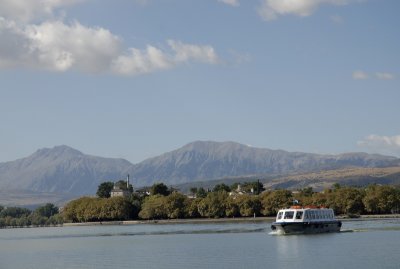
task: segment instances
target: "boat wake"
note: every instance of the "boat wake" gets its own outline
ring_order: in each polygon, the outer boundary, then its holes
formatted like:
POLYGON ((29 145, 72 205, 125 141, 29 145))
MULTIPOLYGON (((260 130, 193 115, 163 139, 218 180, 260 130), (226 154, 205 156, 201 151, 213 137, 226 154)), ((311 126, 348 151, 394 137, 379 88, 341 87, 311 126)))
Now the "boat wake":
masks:
POLYGON ((183 230, 161 231, 145 231, 129 232, 91 233, 68 234, 56 235, 47 235, 35 236, 20 238, 16 238, 21 240, 24 239, 48 239, 71 238, 80 238, 103 237, 113 237, 136 236, 145 236, 168 235, 176 235, 211 234, 218 234, 241 233, 265 233, 267 228, 256 228, 252 229, 244 228, 239 228, 237 229, 210 229, 188 230, 183 230))

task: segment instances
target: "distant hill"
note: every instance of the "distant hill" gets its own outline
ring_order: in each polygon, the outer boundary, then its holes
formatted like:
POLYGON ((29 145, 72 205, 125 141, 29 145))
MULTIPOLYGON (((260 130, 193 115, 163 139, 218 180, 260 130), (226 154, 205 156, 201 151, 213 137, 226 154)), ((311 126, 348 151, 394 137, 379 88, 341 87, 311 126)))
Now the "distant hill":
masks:
POLYGON ((146 160, 132 167, 130 172, 138 185, 148 185, 157 181, 161 181, 171 184, 177 184, 215 179, 226 177, 257 175, 280 175, 294 173, 328 170, 352 167, 383 167, 400 166, 400 160, 397 158, 373 154, 359 153, 350 153, 335 155, 324 155, 257 148, 248 146, 233 142, 224 142, 198 141, 186 145, 179 149, 169 152, 157 157, 146 160))
POLYGON ((394 185, 400 186, 400 167, 389 167, 385 168, 352 168, 332 170, 323 171, 311 173, 301 173, 288 176, 277 177, 265 183, 266 188, 278 189, 276 188, 295 189, 299 189, 307 187, 312 187, 314 190, 319 191, 327 188, 331 188, 334 183, 338 183, 342 185, 363 187, 371 184, 394 185))
POLYGON ((400 186, 400 167, 389 167, 385 168, 350 168, 331 170, 326 170, 317 172, 305 173, 294 173, 290 175, 268 175, 228 177, 212 180, 177 184, 173 186, 184 193, 189 193, 191 187, 201 187, 205 189, 212 189, 215 185, 223 183, 229 186, 235 183, 253 182, 259 180, 264 183, 264 187, 267 189, 285 189, 296 190, 308 187, 312 187, 316 191, 321 191, 327 188, 332 188, 333 184, 338 183, 343 186, 353 186, 362 187, 370 184, 393 185, 400 186))
MULTIPOLYGON (((135 165, 123 159, 105 158, 87 155, 75 149, 65 146, 57 146, 53 148, 40 149, 28 157, 13 161, 0 164, 0 193, 18 193, 27 201, 30 193, 36 193, 36 198, 48 196, 55 200, 56 194, 65 199, 82 195, 94 195, 99 184, 105 181, 114 181, 125 178, 129 172, 134 187, 147 186, 157 182, 163 182, 170 185, 225 178, 244 177, 262 177, 265 182, 269 182, 283 175, 315 172, 327 170, 357 168, 379 168, 400 166, 400 159, 392 157, 362 153, 349 153, 337 155, 324 155, 257 148, 248 146, 233 142, 198 141, 186 145, 178 149, 144 161, 135 165)), ((292 186, 292 179, 288 178, 284 186, 292 186)))
POLYGON ((67 146, 58 146, 50 149, 46 148, 37 151, 29 157, 6 163, 0 163, 0 191, 3 190, 43 192, 66 193, 77 195, 88 194, 92 194, 100 182, 107 180, 114 180, 124 177, 123 172, 133 165, 125 160, 120 159, 104 158, 87 155, 67 146))

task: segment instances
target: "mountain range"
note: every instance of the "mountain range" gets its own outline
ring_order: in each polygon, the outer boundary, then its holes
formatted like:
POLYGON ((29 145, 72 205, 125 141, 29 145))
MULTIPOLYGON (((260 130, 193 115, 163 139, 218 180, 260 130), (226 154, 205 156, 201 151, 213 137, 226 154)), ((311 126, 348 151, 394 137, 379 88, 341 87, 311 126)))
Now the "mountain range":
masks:
POLYGON ((105 181, 116 181, 124 178, 129 174, 134 187, 147 186, 157 182, 163 182, 168 185, 172 185, 232 177, 248 176, 261 177, 265 179, 296 173, 305 173, 329 170, 351 168, 400 167, 400 159, 394 157, 363 153, 348 153, 336 155, 327 155, 256 148, 233 142, 196 141, 188 144, 178 149, 144 161, 134 165, 125 159, 105 158, 87 155, 77 150, 67 146, 40 149, 28 157, 0 164, 0 194, 23 192, 50 194, 59 194, 71 196, 88 195, 94 195, 99 184, 105 181))

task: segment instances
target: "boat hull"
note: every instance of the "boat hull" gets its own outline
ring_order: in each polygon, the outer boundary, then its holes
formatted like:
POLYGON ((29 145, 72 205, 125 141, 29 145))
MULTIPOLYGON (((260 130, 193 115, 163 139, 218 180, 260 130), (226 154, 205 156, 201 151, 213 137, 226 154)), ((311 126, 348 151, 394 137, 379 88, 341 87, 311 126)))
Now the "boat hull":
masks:
POLYGON ((341 227, 342 225, 341 221, 321 221, 319 222, 276 222, 272 223, 271 228, 274 231, 280 234, 304 234, 323 233, 336 232, 340 232, 341 227))

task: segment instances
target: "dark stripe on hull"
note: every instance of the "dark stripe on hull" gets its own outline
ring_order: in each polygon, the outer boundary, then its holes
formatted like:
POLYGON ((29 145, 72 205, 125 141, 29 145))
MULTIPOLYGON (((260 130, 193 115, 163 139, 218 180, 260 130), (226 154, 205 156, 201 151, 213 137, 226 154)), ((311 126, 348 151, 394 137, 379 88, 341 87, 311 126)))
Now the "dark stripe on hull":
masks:
POLYGON ((324 222, 298 222, 282 223, 278 223, 274 222, 271 226, 271 230, 284 234, 300 234, 307 233, 305 234, 314 233, 339 232, 341 228, 342 224, 340 221, 328 221, 324 222))

